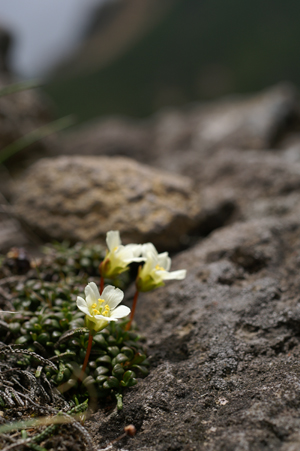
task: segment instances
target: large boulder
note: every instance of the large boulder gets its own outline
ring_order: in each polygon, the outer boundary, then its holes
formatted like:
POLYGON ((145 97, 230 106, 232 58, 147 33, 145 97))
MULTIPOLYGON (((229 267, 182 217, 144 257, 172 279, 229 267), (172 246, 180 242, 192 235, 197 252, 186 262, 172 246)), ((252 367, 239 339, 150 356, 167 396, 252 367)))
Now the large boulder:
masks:
POLYGON ((100 409, 86 424, 102 443, 108 444, 125 425, 134 424, 139 432, 134 439, 124 439, 119 446, 133 451, 202 450, 216 451, 281 449, 287 451, 299 450, 300 442, 298 413, 300 407, 299 386, 300 370, 299 357, 300 353, 299 330, 300 320, 299 297, 300 217, 287 219, 267 219, 238 223, 220 229, 191 249, 177 256, 173 262, 173 269, 188 268, 187 279, 176 281, 151 293, 142 293, 137 306, 136 321, 147 338, 151 368, 150 375, 124 396, 124 411, 108 414, 100 409))
POLYGON ((201 204, 198 193, 194 192, 192 182, 187 178, 152 169, 126 158, 91 157, 60 157, 60 158, 40 160, 28 170, 24 179, 17 184, 14 205, 16 214, 35 232, 49 239, 91 241, 103 238, 108 230, 118 229, 125 241, 141 242, 151 240, 159 247, 171 249, 177 248, 185 242, 187 234, 197 227, 200 218, 201 204))

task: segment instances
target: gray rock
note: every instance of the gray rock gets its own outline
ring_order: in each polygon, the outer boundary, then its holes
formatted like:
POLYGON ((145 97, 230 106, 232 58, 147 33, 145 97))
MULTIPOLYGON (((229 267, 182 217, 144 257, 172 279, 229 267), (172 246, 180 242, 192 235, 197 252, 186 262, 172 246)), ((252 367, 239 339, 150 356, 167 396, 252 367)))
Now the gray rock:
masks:
POLYGON ((239 148, 252 149, 262 149, 274 147, 283 133, 289 129, 293 120, 299 121, 299 114, 298 95, 296 89, 289 85, 285 84, 281 84, 250 97, 246 98, 240 98, 219 102, 212 103, 210 106, 199 111, 198 125, 194 139, 196 147, 198 141, 201 146, 204 142, 209 147, 218 145, 227 146, 234 146, 239 148))
POLYGON ((290 154, 286 151, 248 150, 242 152, 238 149, 216 149, 203 160, 200 155, 192 164, 188 163, 182 172, 193 179, 201 192, 206 204, 219 205, 226 200, 235 206, 234 214, 230 216, 230 220, 248 220, 254 218, 261 218, 273 216, 283 216, 300 214, 300 160, 295 159, 291 160, 290 154))
POLYGON ((119 229, 124 241, 139 242, 151 240, 159 247, 173 249, 181 245, 186 235, 198 225, 201 206, 199 195, 193 191, 192 182, 187 178, 173 175, 156 169, 152 169, 126 158, 90 157, 61 157, 56 159, 43 159, 31 167, 22 182, 18 182, 14 203, 16 214, 33 230, 47 238, 89 241, 103 238, 108 230, 119 229))
MULTIPOLYGON (((51 122, 50 104, 46 97, 41 94, 37 89, 28 89, 0 97, 0 113, 1 117, 0 128, 0 148, 2 149, 27 135, 31 132, 51 122)), ((27 166, 30 162, 47 155, 51 155, 57 151, 57 136, 54 134, 46 138, 42 138, 29 146, 27 146, 4 162, 11 169, 18 169, 22 166, 27 166)), ((0 89, 13 83, 13 80, 9 77, 1 74, 0 81, 0 89)))
POLYGON ((279 85, 253 96, 230 98, 204 104, 196 104, 188 109, 180 111, 172 110, 162 112, 155 117, 153 130, 155 147, 160 149, 154 161, 155 165, 180 173, 186 172, 186 168, 197 166, 202 161, 211 158, 212 152, 225 147, 233 147, 239 149, 268 149, 277 145, 281 138, 300 119, 297 92, 289 85, 279 85))
POLYGON ((114 156, 112 155, 127 156, 137 159, 139 161, 143 161, 144 156, 148 160, 148 152, 151 146, 151 133, 149 128, 146 123, 136 121, 118 117, 112 117, 94 121, 84 125, 69 133, 65 134, 62 144, 64 154, 71 155, 105 155, 114 156))
POLYGON ((298 125, 300 120, 299 103, 296 90, 288 85, 279 85, 253 96, 225 99, 201 105, 197 104, 188 110, 176 113, 172 111, 159 115, 156 124, 155 142, 157 147, 161 149, 153 163, 158 166, 176 172, 194 177, 199 171, 204 172, 207 162, 218 160, 218 150, 237 148, 236 159, 242 150, 262 150, 281 146, 282 136, 289 136, 298 125))
POLYGON ((196 165, 199 158, 203 159, 210 155, 212 150, 230 146, 241 149, 266 149, 277 145, 285 134, 299 124, 300 116, 297 90, 290 85, 286 84, 281 84, 253 96, 238 96, 212 102, 194 104, 180 110, 174 109, 163 110, 147 120, 136 120, 119 117, 96 120, 91 124, 81 127, 77 131, 66 134, 63 145, 63 153, 69 154, 104 155, 125 155, 145 163, 176 172, 183 172, 185 167, 196 165))
POLYGON ((300 405, 299 389, 300 371, 299 359, 300 353, 299 331, 300 319, 298 276, 300 249, 300 220, 276 220, 272 218, 231 225, 219 230, 190 250, 178 255, 173 262, 174 269, 188 268, 187 280, 170 282, 167 286, 150 293, 142 293, 138 302, 136 321, 147 338, 151 368, 149 376, 125 394, 123 411, 109 414, 101 410, 93 415, 87 426, 99 439, 101 443, 108 443, 127 424, 133 423, 138 431, 136 438, 120 441, 119 446, 133 451, 138 450, 258 450, 275 449, 294 450, 299 442, 300 423, 298 417, 300 405))
POLYGON ((11 247, 28 245, 29 241, 27 237, 22 229, 20 225, 16 220, 12 219, 8 219, 6 215, 0 214, 0 252, 3 253, 7 252, 11 247))

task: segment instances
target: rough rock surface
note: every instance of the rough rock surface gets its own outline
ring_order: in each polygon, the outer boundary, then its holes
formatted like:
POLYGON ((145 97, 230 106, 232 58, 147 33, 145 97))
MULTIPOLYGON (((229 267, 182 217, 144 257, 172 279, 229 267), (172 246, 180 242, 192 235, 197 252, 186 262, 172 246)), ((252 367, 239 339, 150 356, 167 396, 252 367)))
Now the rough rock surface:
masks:
POLYGON ((284 134, 298 126, 300 121, 300 112, 297 92, 290 84, 280 84, 253 96, 245 97, 238 96, 218 101, 192 105, 185 110, 168 110, 160 112, 148 120, 130 120, 126 118, 119 118, 101 119, 66 135, 64 141, 63 152, 69 154, 104 155, 125 155, 150 164, 178 172, 182 170, 187 158, 191 158, 200 153, 202 158, 213 149, 231 146, 242 149, 264 149, 272 147, 278 144, 284 134))
POLYGON ((138 242, 152 241, 159 247, 175 248, 183 244, 186 234, 197 227, 201 210, 201 202, 189 179, 150 168, 125 158, 89 157, 61 157, 56 159, 42 159, 29 169, 26 176, 16 189, 15 210, 18 216, 36 232, 48 238, 90 241, 105 237, 107 230, 119 230, 124 240, 138 242))
POLYGON ((150 144, 153 140, 150 128, 147 123, 140 122, 138 127, 136 121, 117 117, 111 117, 92 122, 87 125, 85 125, 74 131, 66 134, 63 141, 63 153, 70 155, 111 155, 127 156, 135 158, 139 161, 143 160, 143 155, 147 155, 150 148, 150 144))
MULTIPOLYGON (((50 111, 50 104, 42 94, 33 88, 5 95, 0 98, 0 115, 1 119, 0 126, 0 149, 2 149, 35 130, 49 123, 52 119, 50 111)), ((53 135, 40 140, 23 149, 16 154, 12 156, 5 162, 8 167, 15 170, 18 167, 26 165, 42 156, 49 155, 57 151, 57 137, 53 135)), ((6 75, 0 74, 0 87, 1 89, 13 83, 12 79, 6 75)))
POLYGON ((150 374, 125 396, 123 412, 114 411, 108 415, 100 410, 90 419, 89 428, 102 443, 109 443, 125 425, 132 423, 139 429, 136 437, 119 443, 119 448, 133 450, 212 450, 276 450, 293 451, 300 448, 299 395, 300 365, 299 360, 300 351, 299 330, 300 325, 299 290, 300 237, 300 217, 288 220, 270 219, 255 220, 224 227, 191 249, 177 256, 174 261, 174 268, 188 268, 187 280, 172 283, 154 292, 140 295, 136 319, 148 342, 152 366, 150 374))
MULTIPOLYGON (((57 159, 40 160, 18 184, 15 210, 32 229, 47 237, 92 240, 104 235, 108 229, 118 228, 124 240, 141 241, 152 240, 165 251, 184 243, 190 248, 173 258, 173 269, 187 268, 187 280, 170 282, 153 292, 141 294, 137 307, 136 320, 147 341, 151 370, 149 375, 124 394, 124 410, 118 413, 113 403, 98 410, 86 424, 98 447, 104 447, 121 434, 125 425, 132 423, 137 429, 136 437, 117 441, 113 447, 135 451, 233 451, 295 451, 300 449, 300 363, 300 281, 300 142, 297 130, 299 119, 297 96, 290 88, 278 87, 244 100, 226 101, 188 110, 161 113, 138 129, 140 134, 135 134, 134 123, 106 121, 97 136, 101 143, 92 147, 87 133, 81 152, 107 153, 112 154, 120 152, 160 168, 148 167, 125 158, 67 156, 57 159), (191 239, 186 234, 194 229, 191 239)), ((134 291, 125 296, 129 303, 134 291)))
MULTIPOLYGON (((235 206, 236 214, 236 219, 247 219, 271 216, 282 216, 293 213, 299 206, 300 184, 300 160, 295 159, 290 161, 288 151, 252 150, 242 152, 238 149, 219 149, 206 156, 204 164, 200 155, 191 162, 187 162, 186 166, 182 168, 182 173, 190 176, 195 182, 201 192, 209 192, 211 197, 218 205, 225 198, 230 199, 235 206)), ((298 154, 300 158, 300 148, 298 154)))

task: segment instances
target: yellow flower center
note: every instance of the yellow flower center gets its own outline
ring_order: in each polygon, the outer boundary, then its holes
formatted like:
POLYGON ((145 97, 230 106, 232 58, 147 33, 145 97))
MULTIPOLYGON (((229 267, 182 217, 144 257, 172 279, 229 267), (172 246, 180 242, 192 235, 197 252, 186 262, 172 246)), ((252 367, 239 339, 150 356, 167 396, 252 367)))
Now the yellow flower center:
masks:
POLYGON ((110 309, 108 304, 107 303, 104 307, 104 311, 103 312, 103 307, 100 305, 102 304, 106 301, 104 300, 99 298, 97 302, 93 303, 91 307, 91 312, 94 316, 97 315, 109 316, 110 309))
POLYGON ((165 268, 162 267, 157 264, 155 267, 156 270, 160 270, 165 271, 165 268))
POLYGON ((102 312, 103 317, 104 316, 108 316, 110 311, 110 309, 108 305, 106 303, 104 312, 102 312))

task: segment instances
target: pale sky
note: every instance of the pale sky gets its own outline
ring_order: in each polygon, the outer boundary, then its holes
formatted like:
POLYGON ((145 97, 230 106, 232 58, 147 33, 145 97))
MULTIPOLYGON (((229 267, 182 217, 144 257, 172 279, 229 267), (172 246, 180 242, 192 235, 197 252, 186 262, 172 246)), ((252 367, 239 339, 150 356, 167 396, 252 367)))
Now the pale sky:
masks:
POLYGON ((11 57, 11 65, 14 71, 23 77, 41 77, 58 62, 60 61, 72 51, 80 41, 83 31, 89 22, 89 19, 95 6, 107 0, 0 0, 0 24, 13 33, 15 39, 15 43, 11 57))

